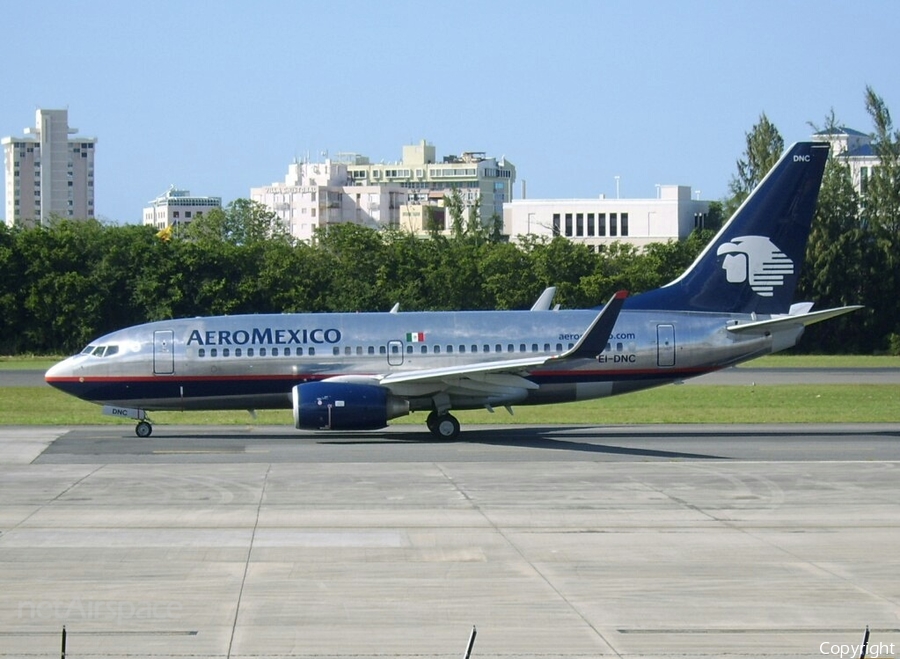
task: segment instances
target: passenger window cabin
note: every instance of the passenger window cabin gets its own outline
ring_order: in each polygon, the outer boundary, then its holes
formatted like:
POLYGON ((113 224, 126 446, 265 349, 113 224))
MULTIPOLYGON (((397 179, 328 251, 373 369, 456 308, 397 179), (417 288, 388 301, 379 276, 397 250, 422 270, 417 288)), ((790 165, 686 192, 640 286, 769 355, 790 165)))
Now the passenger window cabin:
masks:
MULTIPOLYGON (((551 352, 553 345, 549 343, 515 344, 462 344, 429 345, 422 342, 419 347, 419 354, 442 354, 491 353, 528 353, 551 352)), ((295 346, 293 353, 290 347, 272 347, 260 346, 243 348, 239 347, 229 348, 202 347, 197 349, 197 357, 236 357, 277 357, 304 356, 304 348, 295 346)), ((408 342, 404 348, 400 343, 377 346, 332 346, 332 355, 336 357, 388 355, 415 354, 415 346, 408 342)), ((101 346, 89 345, 81 353, 99 357, 111 356, 118 353, 119 346, 101 346)), ((306 355, 315 356, 315 347, 308 347, 306 355)), ((554 348, 558 352, 563 351, 563 344, 557 343, 554 348)), ((635 351, 637 346, 632 341, 628 346, 628 350, 635 351)), ((623 343, 617 343, 615 348, 619 351, 624 350, 623 343)), ((606 350, 612 350, 612 345, 607 343, 606 350)), ((572 348, 574 344, 569 342, 568 349, 572 348)))

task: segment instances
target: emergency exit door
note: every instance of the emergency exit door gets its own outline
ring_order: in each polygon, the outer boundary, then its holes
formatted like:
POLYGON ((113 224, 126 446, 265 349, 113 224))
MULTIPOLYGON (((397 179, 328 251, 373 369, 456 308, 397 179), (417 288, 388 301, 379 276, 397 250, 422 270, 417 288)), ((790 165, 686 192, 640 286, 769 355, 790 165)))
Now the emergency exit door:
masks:
POLYGON ((154 350, 153 354, 154 374, 159 375, 169 375, 174 374, 174 332, 171 330, 159 330, 154 332, 154 350))
POLYGON ((669 324, 661 324, 657 326, 658 352, 658 366, 663 367, 671 367, 675 365, 675 345, 674 326, 669 324))

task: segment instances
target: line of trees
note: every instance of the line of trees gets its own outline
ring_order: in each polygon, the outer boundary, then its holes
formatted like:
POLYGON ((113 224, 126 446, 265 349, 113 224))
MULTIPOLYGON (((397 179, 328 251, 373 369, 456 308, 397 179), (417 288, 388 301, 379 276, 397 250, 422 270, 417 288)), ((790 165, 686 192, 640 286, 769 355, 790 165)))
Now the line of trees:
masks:
MULTIPOLYGON (((242 198, 197 219, 179 235, 159 234, 152 227, 104 225, 96 221, 58 221, 51 226, 26 230, 0 225, 0 354, 73 352, 105 332, 147 321, 186 316, 269 312, 384 311, 399 302, 404 310, 489 309, 527 309, 546 286, 558 286, 557 301, 567 308, 596 306, 618 289, 641 292, 669 282, 688 266, 712 236, 712 231, 694 232, 687 241, 651 245, 641 251, 626 243, 615 243, 599 254, 559 236, 551 240, 528 238, 517 245, 500 240, 495 223, 489 228, 461 219, 451 202, 451 236, 432 233, 428 238, 348 224, 332 226, 319 234, 315 245, 294 242, 269 210, 242 198)), ((800 349, 812 352, 900 352, 900 282, 898 244, 900 228, 900 137, 882 100, 868 88, 865 103, 875 126, 873 145, 882 162, 871 174, 867 193, 861 198, 852 185, 848 167, 836 158, 828 163, 797 297, 824 307, 864 303, 866 310, 809 329, 800 349)), ((785 144, 764 113, 747 136, 747 150, 731 183, 732 198, 713 205, 714 215, 737 206, 781 155, 785 144)), ((838 126, 832 112, 824 128, 838 126)))
POLYGON ((209 225, 241 225, 235 217, 247 209, 258 215, 269 212, 253 202, 240 199, 218 213, 209 213, 210 222, 196 220, 185 236, 163 240, 151 226, 106 226, 96 221, 61 221, 48 228, 0 230, 0 354, 74 352, 99 335, 133 324, 167 318, 216 314, 346 311, 386 311, 399 301, 403 310, 493 309, 528 308, 547 285, 558 286, 556 301, 569 308, 597 306, 617 289, 644 290, 666 283, 690 263, 711 235, 699 234, 686 241, 652 245, 642 252, 621 242, 600 255, 560 237, 550 241, 530 239, 520 246, 491 239, 479 230, 426 238, 399 231, 383 231, 351 224, 335 225, 320 233, 315 246, 294 242, 282 234, 244 235, 241 242, 221 238, 209 225))
MULTIPOLYGON (((866 353, 886 351, 900 356, 900 131, 895 130, 887 106, 871 87, 866 87, 865 106, 874 126, 872 146, 881 163, 870 171, 866 188, 862 194, 854 187, 849 166, 839 158, 831 158, 826 168, 798 292, 799 297, 815 301, 819 308, 862 303, 865 309, 827 324, 811 327, 807 346, 823 352, 845 352, 866 353)), ((832 110, 823 127, 811 126, 818 131, 837 129, 839 123, 832 110)))

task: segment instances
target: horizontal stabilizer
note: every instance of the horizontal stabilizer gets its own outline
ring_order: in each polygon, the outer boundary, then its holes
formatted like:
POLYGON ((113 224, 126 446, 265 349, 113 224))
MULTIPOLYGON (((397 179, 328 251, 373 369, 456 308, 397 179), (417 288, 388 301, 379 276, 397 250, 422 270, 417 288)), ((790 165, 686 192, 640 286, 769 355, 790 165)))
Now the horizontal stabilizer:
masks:
POLYGON ((758 333, 791 327, 807 326, 861 309, 863 305, 853 305, 843 307, 794 315, 778 316, 771 319, 740 324, 727 327, 728 331, 736 334, 749 333, 758 333))

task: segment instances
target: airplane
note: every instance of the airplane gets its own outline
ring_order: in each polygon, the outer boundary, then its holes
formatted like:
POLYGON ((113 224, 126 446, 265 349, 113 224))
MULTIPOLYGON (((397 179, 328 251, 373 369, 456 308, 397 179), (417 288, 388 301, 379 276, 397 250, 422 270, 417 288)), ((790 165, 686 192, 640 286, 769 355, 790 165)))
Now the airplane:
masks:
POLYGON ((380 429, 392 419, 417 411, 427 411, 426 427, 438 439, 453 440, 460 434, 460 424, 450 411, 533 405, 602 398, 681 381, 794 346, 807 326, 859 309, 858 305, 815 311, 810 303, 792 304, 829 149, 828 143, 803 142, 792 145, 685 272, 666 286, 630 297, 620 290, 600 309, 551 309, 552 292, 546 291, 529 311, 385 312, 373 313, 300 313, 223 316, 162 320, 115 331, 91 342, 82 352, 51 367, 44 378, 52 387, 103 406, 104 414, 137 420, 136 435, 147 438, 153 430, 147 413, 154 410, 292 409, 296 429, 346 431, 380 429))

